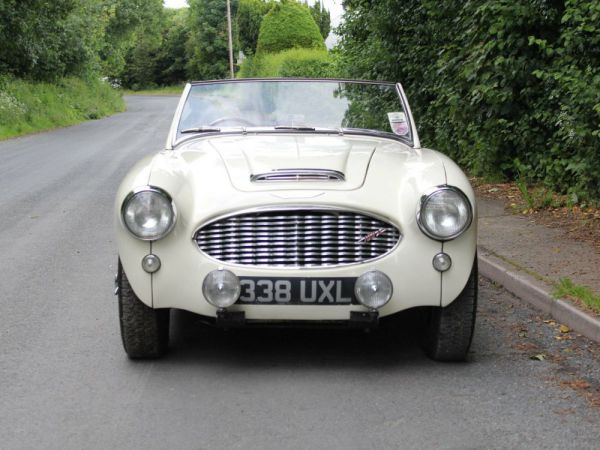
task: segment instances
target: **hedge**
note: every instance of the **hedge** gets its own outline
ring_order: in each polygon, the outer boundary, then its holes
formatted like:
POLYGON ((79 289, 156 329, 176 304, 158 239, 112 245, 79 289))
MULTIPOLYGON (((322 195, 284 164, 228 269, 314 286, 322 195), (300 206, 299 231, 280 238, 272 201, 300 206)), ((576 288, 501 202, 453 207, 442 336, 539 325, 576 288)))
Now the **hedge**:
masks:
POLYGON ((337 67, 333 58, 327 51, 311 49, 292 49, 277 53, 264 54, 245 60, 240 69, 238 77, 242 78, 251 77, 295 77, 318 78, 331 78, 336 76, 337 72, 337 67))
POLYGON ((571 195, 573 201, 600 200, 600 42, 600 3, 578 0, 533 2, 525 0, 490 0, 477 2, 450 0, 376 0, 347 0, 344 21, 338 31, 342 36, 340 47, 345 76, 402 81, 415 113, 423 144, 436 148, 454 157, 471 173, 497 179, 523 178, 571 195))
POLYGON ((272 8, 264 17, 261 24, 259 33, 256 53, 274 53, 293 48, 311 48, 325 50, 325 45, 318 26, 313 19, 307 6, 298 3, 292 0, 287 0, 280 3, 276 3, 272 8))

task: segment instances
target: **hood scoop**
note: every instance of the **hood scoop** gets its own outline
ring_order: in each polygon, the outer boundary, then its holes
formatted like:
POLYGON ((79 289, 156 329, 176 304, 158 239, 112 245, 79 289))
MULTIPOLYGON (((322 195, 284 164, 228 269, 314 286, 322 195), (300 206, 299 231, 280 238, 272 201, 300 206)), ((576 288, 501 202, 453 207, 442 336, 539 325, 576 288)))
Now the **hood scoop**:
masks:
POLYGON ((254 174, 250 176, 250 182, 315 182, 323 181, 327 182, 332 181, 345 181, 345 175, 341 171, 326 169, 275 169, 266 173, 254 174))

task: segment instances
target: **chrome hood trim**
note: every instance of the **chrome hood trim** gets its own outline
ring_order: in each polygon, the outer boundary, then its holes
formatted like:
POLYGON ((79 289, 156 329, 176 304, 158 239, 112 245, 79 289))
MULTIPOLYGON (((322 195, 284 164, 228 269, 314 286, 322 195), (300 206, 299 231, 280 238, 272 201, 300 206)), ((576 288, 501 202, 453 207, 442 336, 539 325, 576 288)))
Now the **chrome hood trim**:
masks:
POLYGON ((250 182, 284 182, 293 181, 300 182, 307 181, 311 182, 320 181, 345 181, 345 175, 341 171, 326 169, 274 169, 270 172, 250 175, 250 182))

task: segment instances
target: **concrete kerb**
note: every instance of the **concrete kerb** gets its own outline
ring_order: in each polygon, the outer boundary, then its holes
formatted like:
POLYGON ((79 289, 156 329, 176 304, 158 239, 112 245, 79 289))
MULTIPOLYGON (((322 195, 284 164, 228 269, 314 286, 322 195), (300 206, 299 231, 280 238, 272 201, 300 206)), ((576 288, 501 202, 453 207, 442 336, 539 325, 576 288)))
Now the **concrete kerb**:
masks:
POLYGON ((556 299, 552 297, 549 286, 518 270, 494 255, 488 249, 478 246, 478 260, 479 274, 501 285, 508 291, 541 311, 550 315, 556 320, 588 338, 600 343, 600 320, 584 313, 566 301, 556 299))

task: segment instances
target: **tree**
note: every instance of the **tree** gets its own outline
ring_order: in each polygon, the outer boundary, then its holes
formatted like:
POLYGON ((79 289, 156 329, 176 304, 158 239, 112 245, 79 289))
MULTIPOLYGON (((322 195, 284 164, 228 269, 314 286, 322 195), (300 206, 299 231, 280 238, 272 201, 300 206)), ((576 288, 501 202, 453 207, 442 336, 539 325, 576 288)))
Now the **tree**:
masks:
POLYGON ((79 1, 71 0, 2 0, 0 4, 0 72, 11 73, 17 76, 41 80, 52 80, 67 75, 83 75, 93 62, 96 52, 96 44, 98 23, 95 19, 94 11, 95 5, 92 0, 79 1))
POLYGON ((106 23, 104 38, 104 44, 99 54, 103 64, 103 73, 111 78, 120 79, 125 69, 127 55, 136 47, 140 40, 144 40, 143 47, 150 47, 160 41, 161 24, 163 19, 163 0, 101 0, 106 23))
POLYGON ((263 19, 260 29, 257 46, 257 55, 262 52, 265 53, 274 53, 293 48, 304 48, 325 49, 325 44, 318 27, 311 15, 307 6, 298 3, 292 0, 282 0, 282 3, 276 3, 263 19))
POLYGON ((324 8, 320 0, 317 0, 313 5, 309 7, 311 14, 319 29, 323 39, 327 39, 328 36, 331 30, 331 23, 330 12, 324 8))
POLYGON ((238 33, 238 39, 241 50, 248 56, 255 54, 260 28, 263 18, 268 12, 273 5, 273 2, 269 0, 240 0, 236 18, 238 33))
MULTIPOLYGON (((229 73, 229 63, 226 6, 226 0, 190 0, 190 11, 189 20, 190 34, 187 45, 188 62, 187 67, 188 78, 196 79, 217 79, 226 78, 229 73)), ((237 12, 238 0, 231 0, 231 13, 234 17, 237 12)))

